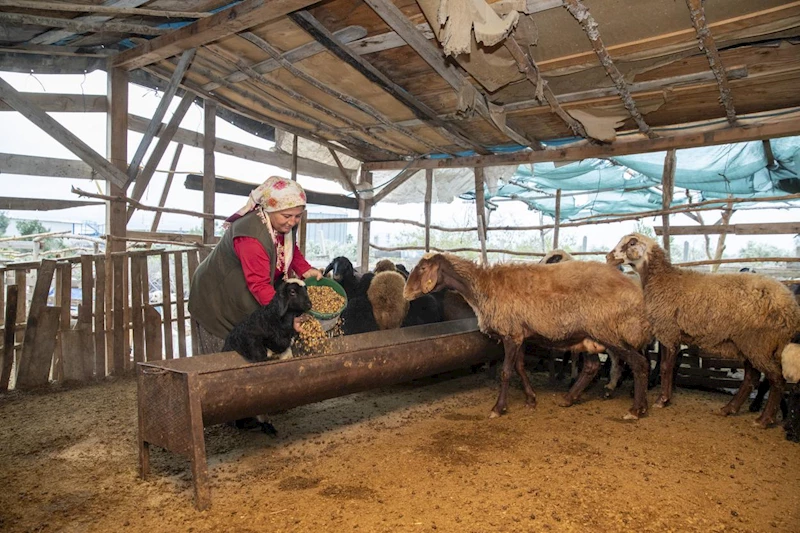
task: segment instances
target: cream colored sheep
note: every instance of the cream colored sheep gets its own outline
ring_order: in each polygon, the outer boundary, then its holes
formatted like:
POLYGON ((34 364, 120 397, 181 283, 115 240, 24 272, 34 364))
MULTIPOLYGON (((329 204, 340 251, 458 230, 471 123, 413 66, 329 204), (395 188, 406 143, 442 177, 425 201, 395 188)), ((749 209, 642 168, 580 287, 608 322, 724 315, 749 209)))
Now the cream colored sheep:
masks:
POLYGON ((681 344, 696 345, 702 352, 725 358, 744 359, 745 376, 739 391, 719 412, 724 415, 736 413, 752 391, 757 369, 764 373, 770 382, 771 390, 767 404, 757 421, 763 428, 773 424, 785 384, 781 368, 782 352, 792 359, 791 339, 800 329, 800 309, 789 290, 776 280, 752 273, 719 274, 703 273, 673 266, 660 246, 651 238, 635 233, 624 237, 607 256, 607 262, 614 264, 630 264, 641 277, 648 317, 656 337, 662 345, 661 377, 662 391, 656 405, 662 407, 671 401, 675 360, 681 344))
MULTIPOLYGON (((498 417, 506 410, 508 385, 511 372, 514 367, 522 380, 528 406, 535 406, 536 398, 525 371, 522 344, 525 339, 566 349, 577 348, 595 353, 612 347, 634 370, 635 392, 633 406, 625 418, 637 418, 647 412, 647 361, 641 352, 651 337, 648 323, 644 316, 644 304, 641 291, 625 276, 615 268, 596 262, 573 261, 555 265, 529 263, 483 266, 451 254, 430 254, 422 258, 412 271, 406 283, 404 297, 409 300, 433 291, 449 289, 459 292, 475 311, 481 331, 502 339, 505 355, 501 376, 501 391, 489 416, 498 417)), ((596 358, 587 358, 583 373, 563 401, 568 406, 593 378, 599 368, 596 358)))

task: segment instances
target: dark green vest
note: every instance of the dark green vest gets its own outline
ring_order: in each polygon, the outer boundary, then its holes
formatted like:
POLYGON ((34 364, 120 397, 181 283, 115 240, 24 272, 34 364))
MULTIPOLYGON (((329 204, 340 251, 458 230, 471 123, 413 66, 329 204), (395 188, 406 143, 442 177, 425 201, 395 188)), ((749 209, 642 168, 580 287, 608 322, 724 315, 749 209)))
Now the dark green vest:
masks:
POLYGON ((241 264, 233 248, 233 237, 245 236, 256 238, 263 246, 270 260, 270 281, 274 282, 276 266, 276 254, 275 247, 269 232, 255 211, 251 212, 233 222, 211 253, 200 263, 191 281, 188 309, 193 319, 197 320, 204 328, 217 337, 225 338, 232 328, 260 306, 258 302, 248 289, 241 264))

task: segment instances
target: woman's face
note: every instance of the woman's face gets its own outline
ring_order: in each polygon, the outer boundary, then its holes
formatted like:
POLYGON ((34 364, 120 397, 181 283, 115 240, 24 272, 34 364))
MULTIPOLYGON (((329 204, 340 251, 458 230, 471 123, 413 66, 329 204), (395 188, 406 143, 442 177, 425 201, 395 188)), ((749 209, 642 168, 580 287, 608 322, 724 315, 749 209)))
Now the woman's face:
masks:
POLYGON ((278 211, 268 213, 269 218, 273 229, 277 232, 283 234, 289 233, 300 221, 303 213, 305 210, 305 206, 299 206, 278 211))

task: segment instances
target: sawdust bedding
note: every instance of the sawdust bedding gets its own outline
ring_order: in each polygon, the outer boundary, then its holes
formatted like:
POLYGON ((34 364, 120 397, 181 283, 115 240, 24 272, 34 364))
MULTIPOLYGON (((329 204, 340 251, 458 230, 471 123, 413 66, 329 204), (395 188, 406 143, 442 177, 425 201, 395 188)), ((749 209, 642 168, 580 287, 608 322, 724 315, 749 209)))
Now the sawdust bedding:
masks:
POLYGON ((123 378, 80 388, 26 394, 12 393, 0 396, 0 530, 9 532, 308 531, 472 531, 800 532, 800 446, 785 440, 781 428, 764 430, 754 427, 752 413, 725 418, 711 414, 727 400, 725 394, 679 389, 673 405, 632 423, 621 420, 630 403, 629 382, 615 399, 602 400, 596 384, 579 405, 561 409, 556 402, 566 386, 549 384, 545 373, 532 374, 540 405, 526 410, 519 386, 512 387, 509 414, 491 421, 486 417, 497 396, 497 381, 486 372, 463 371, 296 408, 272 417, 279 437, 222 425, 205 428, 212 487, 212 509, 198 513, 193 506, 189 462, 157 448, 152 453, 152 474, 144 481, 137 476, 135 379, 123 378))

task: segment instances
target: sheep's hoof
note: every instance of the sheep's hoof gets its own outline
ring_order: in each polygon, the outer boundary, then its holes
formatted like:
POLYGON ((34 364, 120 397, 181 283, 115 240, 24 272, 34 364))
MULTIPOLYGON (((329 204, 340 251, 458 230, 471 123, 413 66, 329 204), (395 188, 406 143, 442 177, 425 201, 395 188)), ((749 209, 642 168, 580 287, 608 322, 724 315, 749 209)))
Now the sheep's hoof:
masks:
POLYGON ((774 425, 777 422, 773 419, 767 418, 768 419, 763 419, 760 417, 753 422, 754 426, 759 427, 763 429, 767 429, 774 425))
POLYGON ((637 420, 639 419, 639 415, 637 413, 633 412, 628 412, 623 416, 623 420, 637 420))
POLYGON ((718 415, 721 416, 727 416, 735 414, 739 411, 738 410, 731 407, 731 406, 727 405, 714 412, 718 415))
POLYGON ((557 402, 558 405, 562 407, 568 407, 572 406, 575 402, 572 398, 568 396, 564 396, 559 400, 557 402))
POLYGON ((490 413, 488 418, 491 419, 497 418, 501 416, 502 413, 499 413, 493 410, 490 413))
POLYGON ((664 397, 665 396, 660 396, 656 402, 654 404, 655 407, 659 408, 663 408, 669 405, 670 401, 671 400, 664 397))

